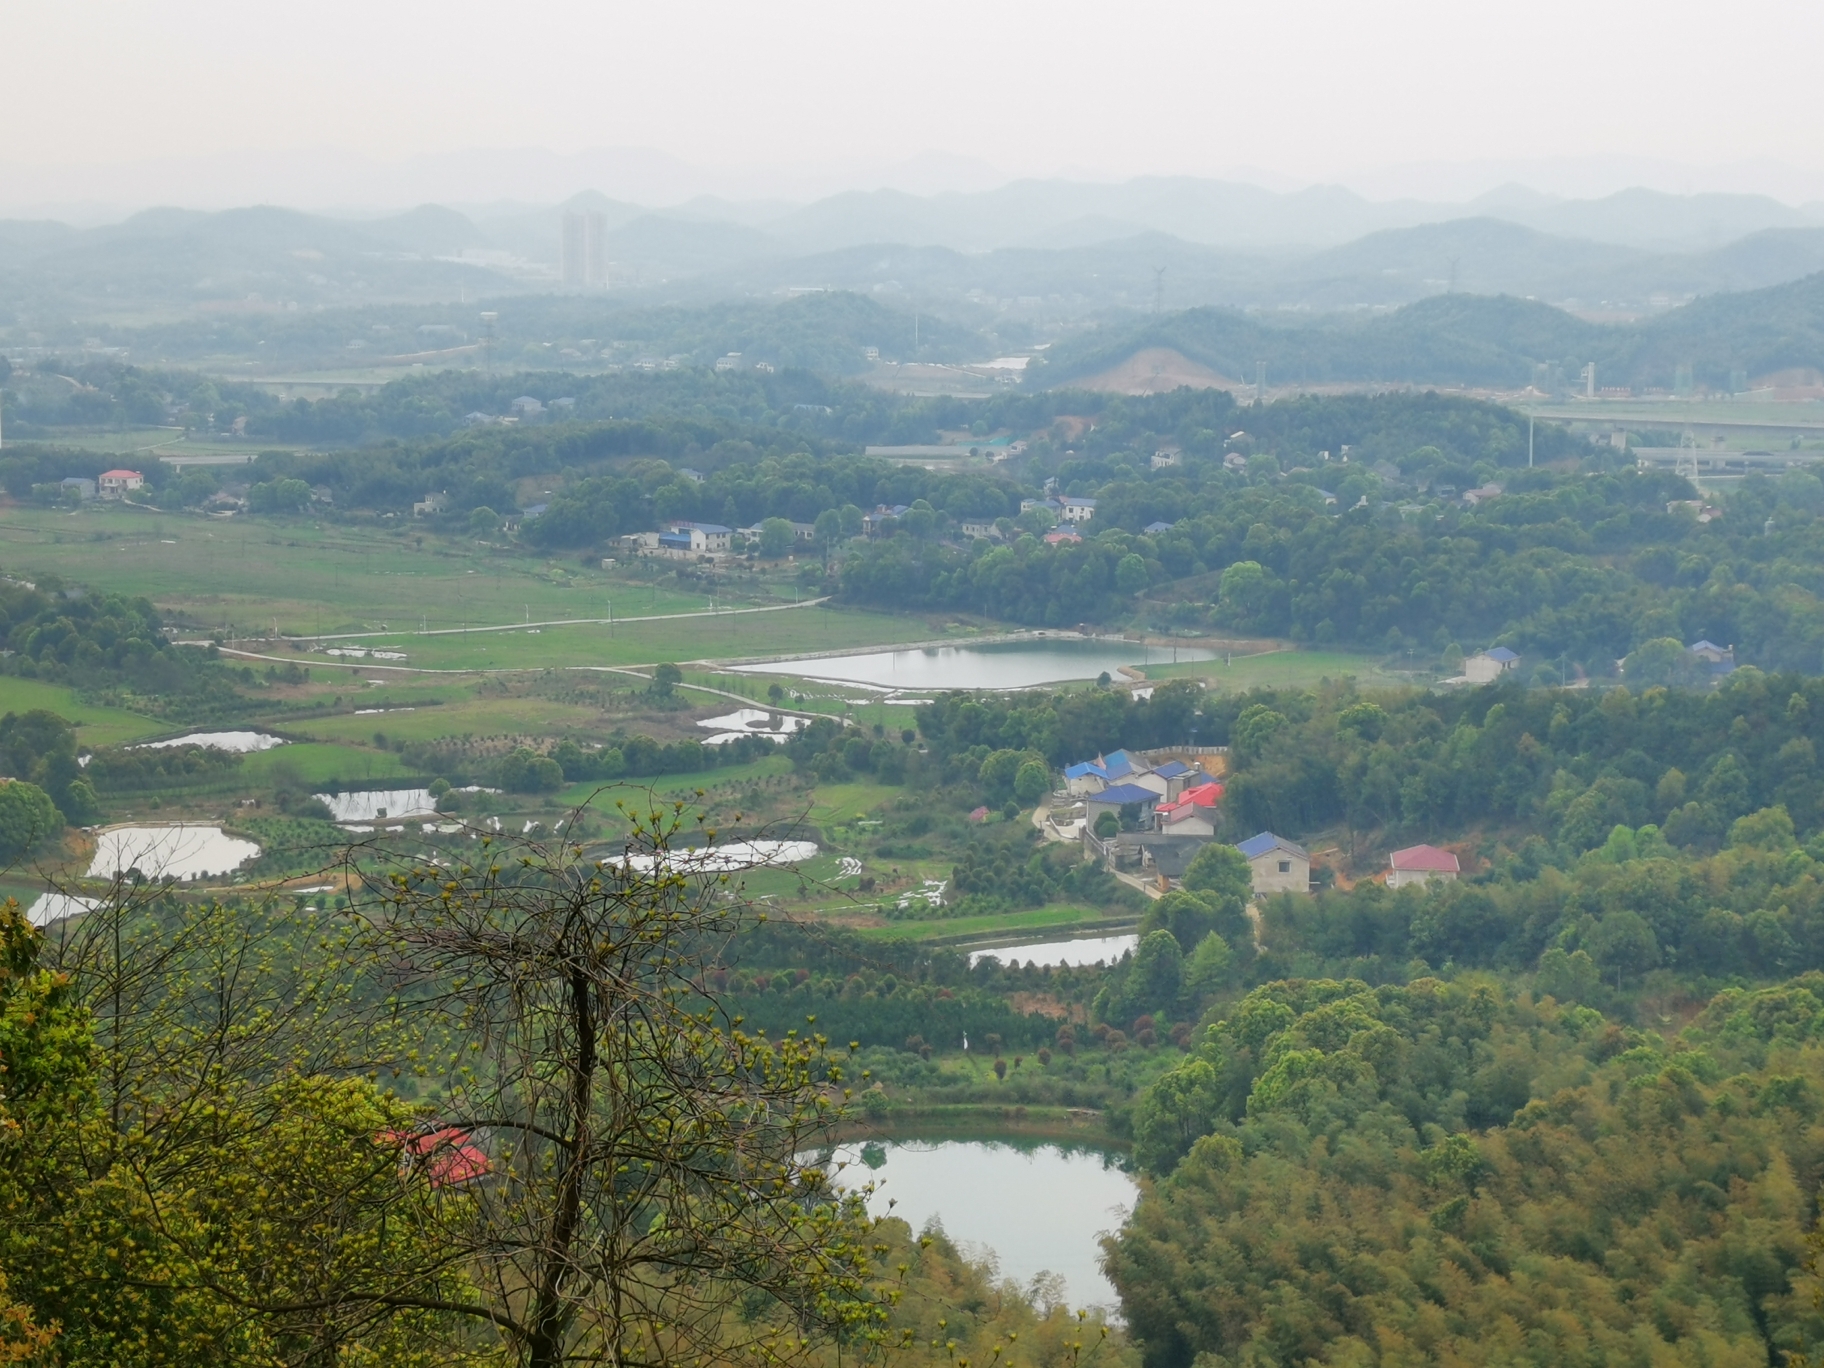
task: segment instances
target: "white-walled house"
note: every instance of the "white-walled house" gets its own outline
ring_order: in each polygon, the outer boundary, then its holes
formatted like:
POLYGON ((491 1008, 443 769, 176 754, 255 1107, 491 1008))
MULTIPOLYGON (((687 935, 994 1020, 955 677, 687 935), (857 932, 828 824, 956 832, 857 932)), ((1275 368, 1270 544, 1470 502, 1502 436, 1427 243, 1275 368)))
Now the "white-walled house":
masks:
POLYGON ((1389 858, 1390 866, 1386 883, 1391 888, 1427 883, 1435 879, 1442 882, 1454 882, 1460 874, 1460 861, 1454 853, 1432 846, 1422 844, 1392 852, 1389 858))
POLYGON ((1257 895, 1280 892, 1307 893, 1310 885, 1310 856, 1305 848, 1269 832, 1263 832, 1236 845, 1250 865, 1253 890, 1257 895))

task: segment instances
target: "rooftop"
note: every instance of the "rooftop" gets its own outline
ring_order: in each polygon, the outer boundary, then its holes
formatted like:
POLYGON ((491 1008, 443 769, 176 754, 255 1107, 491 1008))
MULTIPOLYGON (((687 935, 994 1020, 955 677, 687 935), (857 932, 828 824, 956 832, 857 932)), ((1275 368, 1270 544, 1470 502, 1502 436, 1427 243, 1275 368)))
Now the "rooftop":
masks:
POLYGON ((1389 865, 1396 870, 1426 872, 1460 872, 1460 861, 1454 853, 1430 845, 1423 844, 1392 852, 1389 865))
POLYGON ((1247 859, 1255 859, 1279 849, 1300 858, 1309 858, 1308 852, 1302 847, 1271 832, 1263 832, 1236 844, 1238 849, 1247 859))
POLYGON ((1124 805, 1130 803, 1155 803, 1159 795, 1152 790, 1133 784, 1113 785, 1090 797, 1088 801, 1106 805, 1124 805))

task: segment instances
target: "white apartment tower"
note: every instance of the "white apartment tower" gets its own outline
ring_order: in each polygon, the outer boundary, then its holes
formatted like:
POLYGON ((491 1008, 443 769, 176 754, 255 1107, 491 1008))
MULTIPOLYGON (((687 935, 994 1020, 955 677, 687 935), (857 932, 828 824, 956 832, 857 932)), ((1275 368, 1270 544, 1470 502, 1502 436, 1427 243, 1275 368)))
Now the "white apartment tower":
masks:
POLYGON ((607 283, 606 219, 599 210, 566 210, 563 216, 561 252, 561 273, 564 289, 595 290, 605 288, 607 283))

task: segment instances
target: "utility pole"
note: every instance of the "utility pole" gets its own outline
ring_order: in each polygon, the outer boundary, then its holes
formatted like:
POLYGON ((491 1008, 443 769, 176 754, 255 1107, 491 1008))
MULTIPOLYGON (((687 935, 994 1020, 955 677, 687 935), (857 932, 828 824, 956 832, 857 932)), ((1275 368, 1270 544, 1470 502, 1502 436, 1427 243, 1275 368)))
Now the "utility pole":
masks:
POLYGON ((1528 469, 1534 468, 1534 415, 1529 412, 1528 469))

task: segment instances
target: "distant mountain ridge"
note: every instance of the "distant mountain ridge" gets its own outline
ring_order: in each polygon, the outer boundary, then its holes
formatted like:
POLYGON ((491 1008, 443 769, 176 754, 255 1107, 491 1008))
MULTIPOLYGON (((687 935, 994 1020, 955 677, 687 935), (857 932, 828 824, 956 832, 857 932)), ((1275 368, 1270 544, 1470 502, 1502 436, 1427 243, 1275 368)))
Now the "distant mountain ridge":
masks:
POLYGON ((1199 308, 1081 334, 1051 349, 1027 372, 1027 384, 1063 388, 1128 368, 1137 356, 1176 354, 1198 367, 1248 383, 1264 364, 1269 386, 1378 383, 1470 386, 1517 390, 1542 380, 1559 388, 1573 383, 1584 363, 1595 362, 1602 385, 1669 390, 1686 366, 1696 386, 1726 393, 1738 378, 1752 379, 1792 370, 1824 370, 1824 272, 1756 291, 1708 296, 1656 316, 1624 324, 1595 324, 1543 303, 1504 296, 1453 294, 1432 296, 1385 316, 1328 315, 1308 320, 1272 319, 1225 309, 1199 308))

